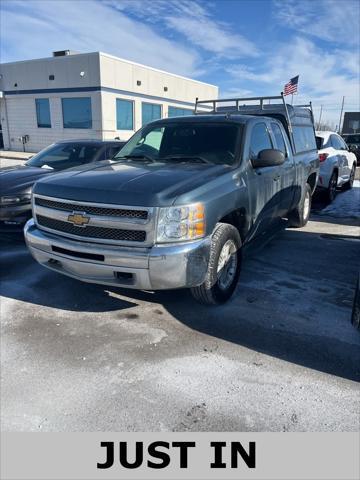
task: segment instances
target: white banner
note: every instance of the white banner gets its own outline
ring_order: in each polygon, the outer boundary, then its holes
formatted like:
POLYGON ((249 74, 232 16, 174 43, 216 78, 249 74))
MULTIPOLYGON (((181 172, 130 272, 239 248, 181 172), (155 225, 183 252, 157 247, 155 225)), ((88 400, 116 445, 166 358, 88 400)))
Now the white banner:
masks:
POLYGON ((234 479, 269 479, 356 480, 360 479, 359 444, 359 433, 127 433, 3 433, 1 441, 1 480, 22 479, 46 480, 57 479, 122 479, 126 480, 145 479, 185 479, 189 480, 234 479))

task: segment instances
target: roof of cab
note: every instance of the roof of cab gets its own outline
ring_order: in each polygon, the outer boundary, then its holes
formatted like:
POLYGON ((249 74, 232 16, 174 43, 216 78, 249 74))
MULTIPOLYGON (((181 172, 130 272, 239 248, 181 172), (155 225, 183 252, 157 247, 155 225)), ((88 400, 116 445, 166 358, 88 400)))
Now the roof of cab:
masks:
POLYGON ((236 123, 243 124, 255 119, 259 119, 259 115, 249 115, 227 114, 209 114, 193 115, 177 117, 165 118, 161 119, 151 122, 152 125, 156 124, 169 123, 186 123, 190 122, 195 123, 236 123))

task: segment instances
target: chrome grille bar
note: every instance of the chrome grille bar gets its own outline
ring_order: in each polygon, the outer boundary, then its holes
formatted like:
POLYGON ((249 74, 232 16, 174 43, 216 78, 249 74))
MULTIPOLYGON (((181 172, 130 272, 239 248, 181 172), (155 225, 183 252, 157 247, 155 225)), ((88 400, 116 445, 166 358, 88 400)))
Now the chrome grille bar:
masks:
POLYGON ((139 207, 76 201, 33 194, 33 212, 35 221, 39 228, 55 234, 84 241, 90 242, 143 247, 151 246, 154 242, 155 224, 155 208, 139 207), (83 224, 77 225, 73 220, 74 214, 85 219, 83 224), (98 215, 92 212, 99 212, 98 215))

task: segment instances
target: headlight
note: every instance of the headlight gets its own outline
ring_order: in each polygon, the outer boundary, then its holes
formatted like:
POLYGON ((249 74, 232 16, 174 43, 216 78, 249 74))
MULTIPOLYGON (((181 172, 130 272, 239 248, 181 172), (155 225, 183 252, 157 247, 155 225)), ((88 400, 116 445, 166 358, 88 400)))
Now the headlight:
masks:
POLYGON ((0 202, 1 206, 15 205, 19 204, 23 204, 30 203, 31 201, 31 193, 27 193, 27 194, 14 195, 8 196, 4 196, 0 197, 0 202))
POLYGON ((179 241, 186 241, 204 237, 205 233, 205 212, 204 205, 200 203, 190 205, 177 207, 172 207, 160 208, 158 221, 157 234, 157 242, 161 243, 179 241))

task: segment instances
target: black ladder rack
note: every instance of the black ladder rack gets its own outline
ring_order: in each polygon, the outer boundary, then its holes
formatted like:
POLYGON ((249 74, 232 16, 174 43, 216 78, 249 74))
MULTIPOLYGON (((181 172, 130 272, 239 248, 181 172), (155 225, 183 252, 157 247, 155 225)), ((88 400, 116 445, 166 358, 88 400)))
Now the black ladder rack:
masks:
MULTIPOLYGON (((266 106, 270 107, 270 101, 273 100, 280 100, 282 101, 271 105, 278 105, 283 106, 291 141, 294 147, 293 130, 288 108, 283 91, 281 94, 277 96, 270 96, 250 97, 238 98, 218 99, 200 100, 196 97, 194 115, 215 114, 230 115, 235 113, 240 114, 251 114, 252 107, 258 112, 259 108, 266 113, 266 106), (249 102, 252 101, 258 101, 258 104, 252 105, 241 105, 242 102, 249 102), (198 106, 203 107, 204 110, 198 110, 198 106), (226 103, 234 104, 232 105, 222 105, 226 103), (246 111, 242 110, 242 107, 246 107, 246 111), (264 104, 265 100, 269 102, 268 104, 264 104)), ((314 123, 313 111, 311 101, 309 104, 303 105, 297 105, 291 106, 297 108, 307 108, 310 110, 312 122, 314 123)))

